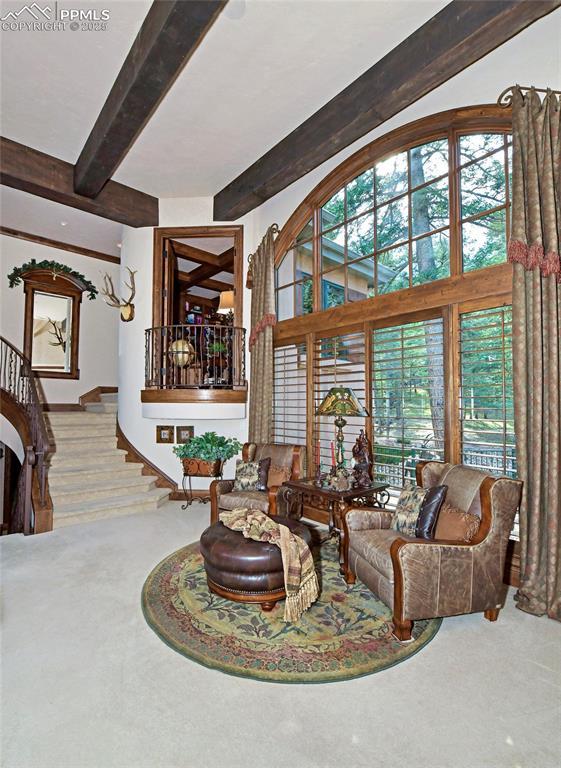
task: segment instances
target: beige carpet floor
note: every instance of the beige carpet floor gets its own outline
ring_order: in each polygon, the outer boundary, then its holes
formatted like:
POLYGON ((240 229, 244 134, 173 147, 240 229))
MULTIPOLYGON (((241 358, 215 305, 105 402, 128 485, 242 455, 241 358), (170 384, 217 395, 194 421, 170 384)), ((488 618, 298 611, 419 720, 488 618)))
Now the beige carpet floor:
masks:
POLYGON ((168 503, 156 512, 72 526, 36 537, 13 536, 0 538, 1 567, 4 590, 1 673, 2 713, 1 768, 285 768, 363 768, 408 765, 418 768, 557 768, 561 763, 561 624, 525 615, 513 607, 512 596, 496 625, 477 615, 446 619, 435 640, 416 656, 382 673, 352 681, 322 686, 283 686, 230 677, 197 665, 172 651, 147 627, 140 609, 140 594, 146 575, 164 556, 200 535, 208 520, 209 506, 198 505, 182 512, 179 503, 168 503))

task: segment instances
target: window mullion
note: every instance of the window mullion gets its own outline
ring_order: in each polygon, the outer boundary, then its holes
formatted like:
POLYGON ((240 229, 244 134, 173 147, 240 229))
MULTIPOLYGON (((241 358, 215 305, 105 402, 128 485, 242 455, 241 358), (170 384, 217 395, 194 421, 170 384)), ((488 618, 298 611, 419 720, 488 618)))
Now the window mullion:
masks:
POLYGON ((457 303, 444 308, 444 337, 443 341, 444 361, 445 393, 445 447, 444 456, 446 461, 456 464, 460 462, 460 427, 461 423, 460 410, 460 368, 459 339, 459 313, 457 303))
POLYGON ((313 250, 312 254, 313 262, 313 271, 312 294, 313 311, 317 312, 322 309, 321 300, 321 244, 322 240, 321 227, 321 208, 315 208, 313 216, 313 250))
POLYGON ((461 274, 462 270, 461 206, 460 195, 459 156, 459 135, 451 128, 448 133, 449 180, 449 199, 450 239, 450 277, 461 274))

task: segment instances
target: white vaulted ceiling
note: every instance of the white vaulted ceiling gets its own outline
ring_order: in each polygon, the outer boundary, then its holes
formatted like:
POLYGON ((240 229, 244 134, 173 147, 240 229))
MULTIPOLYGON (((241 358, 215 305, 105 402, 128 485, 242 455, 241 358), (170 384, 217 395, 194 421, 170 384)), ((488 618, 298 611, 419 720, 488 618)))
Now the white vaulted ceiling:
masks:
POLYGON ((204 196, 213 195, 282 138, 447 4, 447 0, 252 0, 240 3, 231 1, 217 20, 115 174, 114 179, 162 197, 204 196))
MULTIPOLYGON (((0 31, 0 59, 2 75, 0 94, 1 115, 0 122, 2 135, 71 163, 75 163, 116 78, 151 4, 151 0, 112 0, 102 3, 90 3, 110 10, 109 29, 95 32, 77 31, 0 31)), ((1 16, 8 11, 22 7, 22 2, 0 2, 1 16)), ((43 5, 53 7, 55 2, 47 0, 43 5)), ((73 6, 60 2, 61 6, 73 6)))
MULTIPOLYGON (((113 179, 161 198, 213 196, 230 181, 445 6, 449 0, 230 0, 135 142, 113 179)), ((83 5, 110 9, 108 30, 96 32, 0 32, 2 77, 0 93, 0 134, 74 164, 78 157, 150 7, 151 0, 102 0, 83 5)), ((121 226, 38 198, 10 192, 3 196, 3 225, 56 239, 70 238, 68 229, 63 237, 57 222, 66 219, 72 222, 77 244, 114 254, 121 226)), ((529 39, 521 58, 516 40, 505 45, 519 52, 495 61, 493 72, 498 82, 511 85, 513 63, 535 84, 559 86, 558 78, 549 74, 558 70, 560 9, 522 34, 529 39)), ((485 92, 480 61, 471 68, 468 93, 460 88, 443 108, 442 88, 426 97, 436 110, 465 103, 477 103, 478 93, 485 92)), ((21 8, 20 0, 0 0, 1 14, 21 8)), ((60 0, 59 6, 73 7, 69 0, 60 0)))
MULTIPOLYGON (((212 195, 444 6, 444 0, 230 0, 125 158, 113 179, 160 197, 184 197, 212 195)), ((66 160, 75 163, 136 35, 151 4, 150 0, 114 0, 100 4, 110 10, 109 30, 96 32, 1 32, 2 56, 1 135, 66 160)), ((1 2, 2 14, 19 3, 1 2)))

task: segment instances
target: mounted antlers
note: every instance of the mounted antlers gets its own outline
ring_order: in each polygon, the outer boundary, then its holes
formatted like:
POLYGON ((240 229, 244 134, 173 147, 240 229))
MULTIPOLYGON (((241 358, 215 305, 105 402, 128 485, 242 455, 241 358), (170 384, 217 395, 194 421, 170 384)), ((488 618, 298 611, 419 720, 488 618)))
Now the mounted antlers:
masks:
POLYGON ((106 304, 111 307, 120 308, 121 321, 128 322, 134 318, 134 305, 132 302, 136 292, 134 276, 137 270, 134 271, 127 267, 130 275, 130 284, 124 283, 131 292, 130 298, 126 301, 117 297, 113 284, 111 276, 107 273, 103 274, 104 287, 101 289, 101 293, 106 297, 106 304))
POLYGON ((60 346, 65 353, 66 351, 66 342, 63 331, 62 326, 57 325, 56 321, 54 321, 50 318, 48 318, 48 322, 52 325, 53 330, 49 330, 48 333, 55 336, 56 341, 52 342, 49 342, 49 345, 54 346, 60 346))

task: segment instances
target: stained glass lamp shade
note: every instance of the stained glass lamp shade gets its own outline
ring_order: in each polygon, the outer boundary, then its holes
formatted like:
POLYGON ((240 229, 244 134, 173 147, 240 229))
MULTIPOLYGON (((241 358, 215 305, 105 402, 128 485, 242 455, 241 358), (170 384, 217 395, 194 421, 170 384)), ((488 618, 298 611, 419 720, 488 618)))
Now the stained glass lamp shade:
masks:
POLYGON ((351 388, 338 386, 334 386, 328 392, 317 409, 316 414, 322 416, 336 416, 334 423, 337 428, 336 443, 336 466, 337 470, 344 468, 344 438, 343 429, 347 422, 344 417, 359 417, 368 415, 367 411, 360 403, 355 393, 351 388))

